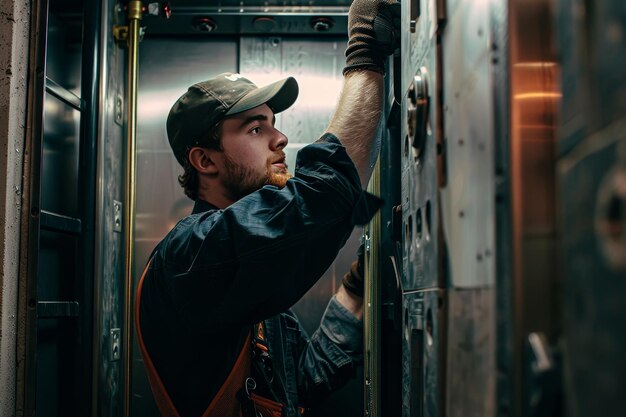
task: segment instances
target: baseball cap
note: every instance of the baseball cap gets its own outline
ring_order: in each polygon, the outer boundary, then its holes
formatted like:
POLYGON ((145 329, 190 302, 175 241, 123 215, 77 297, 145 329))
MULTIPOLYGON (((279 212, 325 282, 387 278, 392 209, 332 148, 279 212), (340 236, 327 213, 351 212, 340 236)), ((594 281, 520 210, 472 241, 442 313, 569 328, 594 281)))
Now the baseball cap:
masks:
POLYGON ((294 103, 298 95, 298 85, 294 77, 289 77, 260 88, 240 74, 234 73, 223 73, 211 79, 192 85, 175 103, 169 113, 166 125, 169 142, 175 156, 180 164, 184 165, 187 149, 198 144, 218 122, 229 116, 244 112, 266 103, 274 113, 279 113, 288 108, 294 103))

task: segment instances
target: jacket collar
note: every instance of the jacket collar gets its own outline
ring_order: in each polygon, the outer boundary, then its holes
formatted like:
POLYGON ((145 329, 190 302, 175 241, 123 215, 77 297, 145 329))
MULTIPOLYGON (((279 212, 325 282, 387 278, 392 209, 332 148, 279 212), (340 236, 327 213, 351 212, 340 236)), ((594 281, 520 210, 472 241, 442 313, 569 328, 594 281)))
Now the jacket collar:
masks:
POLYGON ((212 210, 218 210, 218 207, 215 206, 210 203, 198 198, 195 202, 192 214, 196 214, 212 210))

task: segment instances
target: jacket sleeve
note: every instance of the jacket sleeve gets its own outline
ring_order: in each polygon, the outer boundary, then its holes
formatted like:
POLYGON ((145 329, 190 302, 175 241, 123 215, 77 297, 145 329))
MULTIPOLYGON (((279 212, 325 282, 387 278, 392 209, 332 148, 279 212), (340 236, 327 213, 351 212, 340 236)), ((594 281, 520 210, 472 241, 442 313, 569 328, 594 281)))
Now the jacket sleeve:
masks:
POLYGON ((363 323, 355 317, 337 301, 335 295, 329 303, 318 328, 309 340, 304 340, 300 345, 300 353, 297 376, 299 400, 303 406, 315 405, 318 401, 346 383, 350 379, 354 377, 357 366, 363 362, 363 323))

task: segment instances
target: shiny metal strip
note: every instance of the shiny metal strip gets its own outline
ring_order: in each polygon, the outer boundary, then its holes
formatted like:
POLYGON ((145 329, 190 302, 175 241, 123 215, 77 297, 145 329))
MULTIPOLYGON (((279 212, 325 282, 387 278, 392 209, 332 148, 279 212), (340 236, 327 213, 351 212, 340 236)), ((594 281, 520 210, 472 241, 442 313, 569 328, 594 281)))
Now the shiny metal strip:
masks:
POLYGON ((175 8, 175 16, 196 15, 207 15, 207 14, 227 16, 247 16, 251 15, 258 16, 347 16, 349 7, 333 6, 320 6, 316 7, 300 6, 283 7, 279 6, 262 6, 222 7, 217 6, 197 7, 189 7, 179 6, 175 8))
MULTIPOLYGON (((379 326, 380 320, 380 277, 379 258, 382 228, 381 227, 381 215, 379 210, 373 218, 367 227, 366 234, 365 279, 364 308, 364 323, 365 359, 364 364, 365 386, 365 406, 366 414, 370 417, 378 417, 380 413, 380 386, 379 382, 380 362, 380 342, 379 337, 380 330, 379 326)), ((381 179, 380 158, 376 163, 368 189, 372 193, 380 197, 381 191, 381 179)))
POLYGON ((91 417, 97 417, 99 407, 99 383, 102 370, 101 363, 102 350, 101 345, 101 338, 103 334, 100 324, 102 320, 103 311, 102 304, 102 286, 104 271, 104 263, 102 254, 105 231, 104 227, 105 221, 105 191, 103 183, 104 173, 104 152, 105 148, 104 141, 106 127, 106 105, 108 74, 106 70, 108 59, 107 53, 109 22, 109 0, 102 0, 100 7, 101 18, 99 35, 101 47, 98 52, 98 60, 100 69, 98 91, 98 111, 99 111, 96 137, 97 147, 95 206, 94 231, 94 259, 93 320, 92 385, 91 417))
POLYGON ((128 89, 127 93, 128 113, 126 151, 125 178, 126 191, 123 217, 125 250, 125 292, 124 315, 124 416, 130 416, 131 371, 132 319, 133 279, 134 235, 136 192, 136 146, 138 61, 139 25, 142 15, 142 1, 129 1, 128 6, 128 20, 129 24, 128 39, 128 89))
POLYGON ((84 104, 82 99, 70 91, 61 86, 51 79, 46 76, 45 85, 45 90, 49 93, 78 111, 82 110, 84 104))
POLYGON ((80 219, 46 211, 41 209, 40 216, 40 225, 41 229, 74 235, 79 235, 82 230, 82 223, 80 219))

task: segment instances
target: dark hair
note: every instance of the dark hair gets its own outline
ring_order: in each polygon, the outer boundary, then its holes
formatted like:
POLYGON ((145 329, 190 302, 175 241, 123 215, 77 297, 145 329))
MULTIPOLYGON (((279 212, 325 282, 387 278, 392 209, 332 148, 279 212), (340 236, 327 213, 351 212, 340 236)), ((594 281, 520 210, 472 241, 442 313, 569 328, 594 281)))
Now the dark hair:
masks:
POLYGON ((184 190, 185 195, 195 201, 198 197, 199 177, 197 171, 189 161, 189 152, 194 147, 201 147, 207 149, 222 150, 221 143, 222 125, 219 121, 208 133, 204 138, 197 141, 192 145, 187 148, 183 167, 184 171, 178 178, 178 182, 184 190))

